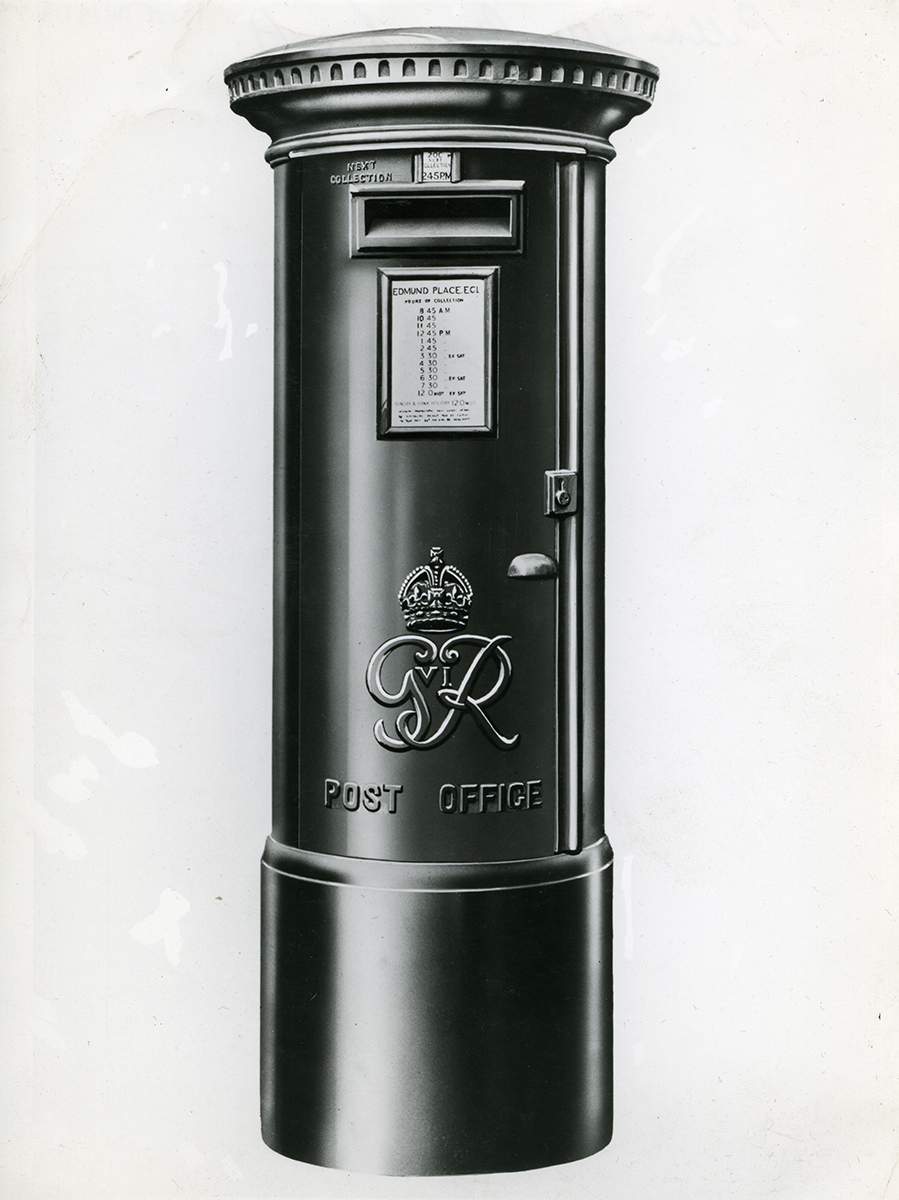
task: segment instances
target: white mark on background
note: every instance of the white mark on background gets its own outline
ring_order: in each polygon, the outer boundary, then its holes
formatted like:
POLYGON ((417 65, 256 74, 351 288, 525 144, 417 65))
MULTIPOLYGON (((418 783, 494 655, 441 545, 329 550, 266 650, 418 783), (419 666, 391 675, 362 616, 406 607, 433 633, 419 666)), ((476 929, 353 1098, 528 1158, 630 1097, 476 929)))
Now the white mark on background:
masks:
POLYGON ((133 731, 127 731, 118 736, 98 717, 88 711, 71 691, 63 690, 62 697, 80 735, 100 739, 118 761, 129 767, 144 768, 156 765, 158 761, 154 747, 146 738, 133 731))
POLYGON ((245 337, 249 338, 258 332, 258 325, 255 323, 250 323, 247 327, 245 333, 245 337))
POLYGON ((695 335, 688 341, 683 341, 669 340, 668 344, 661 357, 669 362, 691 354, 697 338, 695 335))
POLYGON ((68 772, 55 775, 47 782, 52 792, 60 798, 72 802, 78 802, 88 798, 92 794, 90 789, 84 785, 84 780, 99 781, 99 774, 96 767, 91 760, 85 757, 79 757, 72 764, 68 772))
POLYGON ((146 270, 153 270, 155 267, 155 259, 151 255, 146 262, 146 270))
POLYGON ((659 328, 668 318, 669 314, 666 312, 657 318, 653 323, 646 331, 648 336, 654 336, 659 328))
POLYGON ((185 183, 183 189, 182 194, 182 198, 185 198, 192 193, 192 187, 190 183, 185 183))
POLYGON ((653 258, 654 269, 643 285, 643 290, 656 295, 661 289, 661 275, 667 264, 667 261, 676 245, 688 229, 698 218, 704 210, 701 205, 682 223, 666 241, 653 258))
POLYGON ((200 188, 200 194, 205 196, 209 194, 209 190, 210 190, 208 186, 204 185, 204 186, 200 188))
POLYGON ((670 127, 665 127, 659 128, 645 144, 636 151, 637 155, 644 158, 660 141, 667 137, 670 131, 670 127))
POLYGON ((628 855, 623 857, 622 884, 622 889, 624 900, 626 926, 625 926, 624 949, 625 959, 629 961, 633 959, 634 938, 633 932, 632 885, 633 855, 628 855))
POLYGON ((130 935, 141 944, 150 945, 162 940, 168 961, 175 967, 179 964, 182 945, 182 938, 178 922, 190 910, 190 904, 185 898, 171 888, 166 888, 161 892, 157 908, 151 915, 130 928, 130 935))
POLYGON ((155 338, 161 335, 161 334, 171 332, 171 326, 167 323, 161 323, 153 332, 151 336, 155 338))
POLYGON ((236 1183, 244 1177, 242 1171, 240 1170, 232 1156, 228 1155, 222 1161, 222 1165, 226 1178, 231 1182, 236 1183))
POLYGON ((32 801, 27 810, 36 835, 46 851, 51 854, 61 853, 71 859, 76 860, 84 857, 88 852, 87 847, 79 835, 71 828, 51 815, 38 801, 32 801))
POLYGON ((723 397, 719 396, 715 396, 711 400, 704 403, 703 408, 703 415, 705 419, 711 419, 716 413, 723 402, 723 397))
POLYGON ((220 362, 232 357, 232 346, 233 324, 230 311, 224 303, 224 295, 227 284, 227 268, 223 262, 215 263, 213 269, 219 273, 219 282, 218 299, 219 315, 215 328, 220 329, 225 329, 225 340, 223 348, 219 356, 220 362))

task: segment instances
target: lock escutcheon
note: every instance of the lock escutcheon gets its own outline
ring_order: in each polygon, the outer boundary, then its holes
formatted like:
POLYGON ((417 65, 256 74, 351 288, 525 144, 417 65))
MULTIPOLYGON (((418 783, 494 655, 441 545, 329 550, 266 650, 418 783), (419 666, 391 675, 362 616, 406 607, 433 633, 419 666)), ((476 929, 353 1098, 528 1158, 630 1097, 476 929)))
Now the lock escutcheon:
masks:
POLYGON ((577 473, 569 470, 554 470, 545 472, 545 504, 544 511, 547 516, 557 517, 573 515, 577 508, 577 473))

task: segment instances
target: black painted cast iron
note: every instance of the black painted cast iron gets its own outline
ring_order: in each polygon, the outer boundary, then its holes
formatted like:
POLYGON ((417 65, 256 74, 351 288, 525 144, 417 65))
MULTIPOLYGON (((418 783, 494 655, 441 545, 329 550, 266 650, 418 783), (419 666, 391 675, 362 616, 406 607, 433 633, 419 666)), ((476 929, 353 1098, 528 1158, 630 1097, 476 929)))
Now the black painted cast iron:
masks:
POLYGON ((330 1167, 388 1175, 432 1175, 523 1170, 578 1159, 600 1150, 611 1137, 611 850, 604 835, 602 786, 603 344, 604 171, 614 152, 607 138, 652 103, 657 68, 599 46, 537 35, 466 29, 407 29, 356 34, 291 45, 233 65, 226 72, 232 108, 273 138, 266 156, 275 170, 275 517, 273 829, 263 857, 262 1120, 265 1142, 284 1155, 330 1167))

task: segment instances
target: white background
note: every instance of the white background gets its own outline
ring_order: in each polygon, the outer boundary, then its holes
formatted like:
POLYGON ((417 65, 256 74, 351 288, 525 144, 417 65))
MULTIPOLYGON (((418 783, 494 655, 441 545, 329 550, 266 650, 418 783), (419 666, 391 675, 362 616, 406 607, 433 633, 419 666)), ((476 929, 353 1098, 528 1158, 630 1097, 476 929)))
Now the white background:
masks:
POLYGON ((67 2, 2 6, 2 438, 4 830, 0 882, 4 916, 1 1189, 4 1198, 321 1197, 889 1200, 899 1197, 897 1114, 897 600, 896 5, 885 0, 635 3, 251 3, 67 2), (653 109, 615 137, 620 156, 609 169, 608 360, 608 829, 616 853, 616 1134, 595 1159, 520 1176, 425 1180, 372 1179, 295 1164, 268 1151, 257 1132, 258 859, 269 823, 272 189, 263 136, 229 112, 221 71, 228 63, 300 37, 402 24, 470 24, 562 34, 608 44, 656 62, 663 72, 653 109))

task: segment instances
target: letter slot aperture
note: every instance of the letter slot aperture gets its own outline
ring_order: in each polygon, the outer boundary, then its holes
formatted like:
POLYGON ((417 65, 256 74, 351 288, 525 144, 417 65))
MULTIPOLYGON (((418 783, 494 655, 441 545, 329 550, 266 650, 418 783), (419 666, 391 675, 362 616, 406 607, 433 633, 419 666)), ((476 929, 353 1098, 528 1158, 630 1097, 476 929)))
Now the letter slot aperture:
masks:
POLYGON ((652 104, 659 71, 649 63, 601 46, 541 35, 474 29, 400 29, 333 36, 284 47, 236 63, 224 73, 233 110, 269 136, 275 195, 275 358, 272 828, 262 858, 261 1112, 263 1140, 280 1154, 320 1166, 384 1175, 443 1175, 519 1171, 572 1161, 602 1150, 612 1131, 612 857, 603 815, 603 368, 605 168, 615 155, 609 137, 652 104))
POLYGON ((358 254, 384 254, 390 251, 431 253, 439 251, 475 252, 481 250, 520 250, 520 214, 522 183, 506 182, 467 190, 459 185, 447 186, 420 184, 409 189, 355 188, 351 191, 354 222, 354 251, 358 254))

